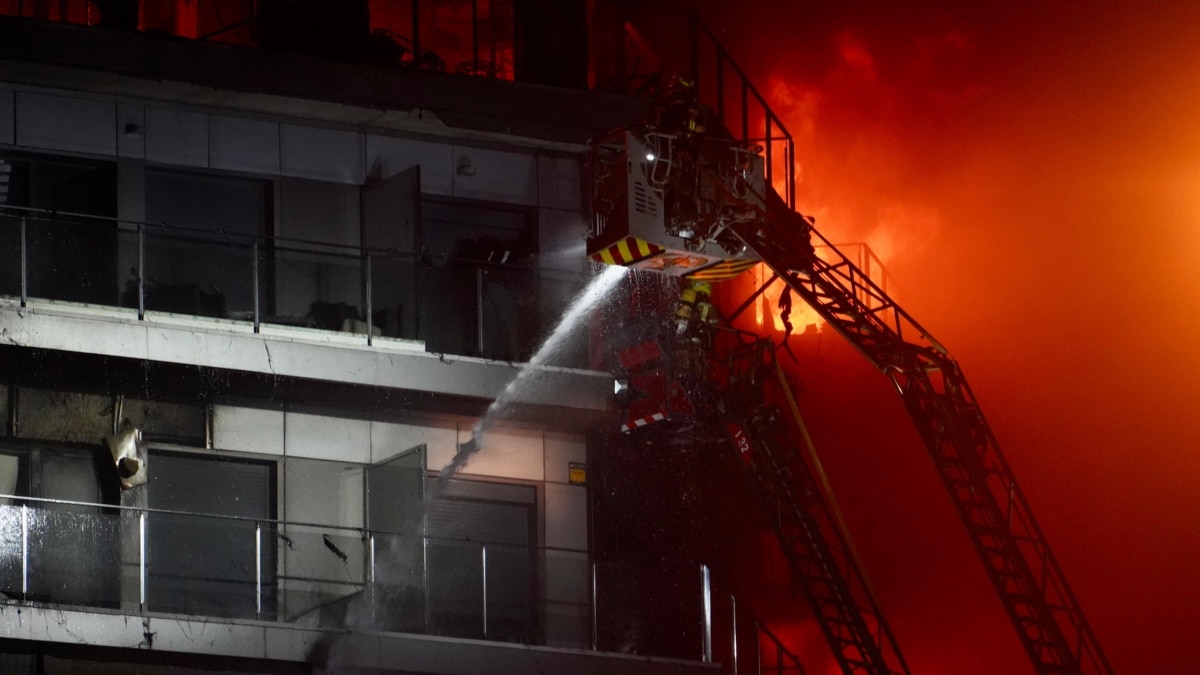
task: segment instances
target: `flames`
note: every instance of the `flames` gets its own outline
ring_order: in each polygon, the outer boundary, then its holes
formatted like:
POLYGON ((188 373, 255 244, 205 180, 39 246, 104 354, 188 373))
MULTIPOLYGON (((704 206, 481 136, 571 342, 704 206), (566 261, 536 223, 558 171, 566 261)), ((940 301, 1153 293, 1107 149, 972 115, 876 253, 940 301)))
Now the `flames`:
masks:
MULTIPOLYGON (((935 245, 942 231, 942 215, 934 199, 906 178, 913 168, 906 165, 905 139, 898 138, 897 129, 904 121, 891 119, 888 115, 907 116, 916 103, 944 110, 957 107, 979 95, 978 88, 954 83, 934 82, 946 72, 946 62, 971 51, 971 41, 962 30, 949 29, 917 39, 908 58, 898 65, 878 55, 866 39, 850 30, 837 31, 832 38, 833 65, 816 78, 780 69, 767 79, 768 98, 796 142, 797 209, 815 218, 817 229, 894 299, 900 290, 892 272, 917 267, 935 245)), ((782 334, 786 327, 778 306, 785 286, 777 281, 753 303, 753 326, 782 334)), ((795 334, 822 329, 824 321, 799 298, 793 298, 790 320, 795 334)), ((748 274, 757 289, 771 277, 771 271, 762 264, 748 274)), ((830 261, 836 253, 818 247, 818 255, 830 261)))

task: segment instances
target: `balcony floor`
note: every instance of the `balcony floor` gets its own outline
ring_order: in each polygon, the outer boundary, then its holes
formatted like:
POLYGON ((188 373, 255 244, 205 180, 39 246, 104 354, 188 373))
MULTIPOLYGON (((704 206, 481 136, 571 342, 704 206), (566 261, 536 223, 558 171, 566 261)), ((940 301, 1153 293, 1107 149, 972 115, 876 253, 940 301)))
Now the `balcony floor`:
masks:
MULTIPOLYGON (((0 298, 0 344, 23 347, 243 371, 261 374, 369 386, 488 401, 496 399, 520 370, 520 365, 468 357, 426 353, 421 342, 377 337, 369 346, 365 335, 278 326, 263 326, 257 334, 250 323, 150 312, 141 321, 133 310, 30 299, 24 308, 16 298, 0 298)), ((551 377, 539 378, 539 386, 525 388, 514 402, 525 406, 570 409, 581 421, 604 414, 611 404, 612 378, 606 373, 549 367, 544 369, 551 377)))
POLYGON ((43 607, 9 601, 0 605, 0 639, 8 639, 153 651, 161 653, 196 654, 324 665, 335 669, 359 668, 445 674, 478 673, 511 674, 560 673, 631 675, 684 675, 722 672, 719 665, 688 661, 418 635, 373 632, 349 633, 262 622, 43 607), (334 644, 340 661, 331 665, 326 662, 334 644))

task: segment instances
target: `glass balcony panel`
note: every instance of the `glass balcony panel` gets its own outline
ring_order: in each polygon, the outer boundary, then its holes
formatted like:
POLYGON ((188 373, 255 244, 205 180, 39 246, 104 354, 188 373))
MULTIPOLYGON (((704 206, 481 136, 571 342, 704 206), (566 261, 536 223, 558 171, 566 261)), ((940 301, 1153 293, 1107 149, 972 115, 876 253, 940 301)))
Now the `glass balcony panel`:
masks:
MULTIPOLYGON (((543 341, 559 329, 565 315, 591 280, 590 276, 540 269, 537 273, 538 300, 532 320, 539 329, 533 337, 529 349, 531 355, 541 347, 543 341)), ((605 325, 603 303, 583 314, 576 325, 560 327, 571 331, 552 356, 547 365, 569 368, 590 368, 590 347, 595 330, 605 325)))
POLYGON ((28 293, 30 297, 111 306, 118 305, 119 297, 117 258, 119 235, 114 222, 73 219, 66 216, 56 216, 52 219, 36 216, 27 216, 26 223, 28 293))
POLYGON ((394 256, 374 256, 371 261, 372 323, 383 337, 418 339, 419 306, 417 288, 418 265, 412 257, 394 256))
POLYGON ((386 534, 377 534, 375 538, 375 574, 373 620, 377 629, 397 632, 426 633, 426 599, 425 546, 421 537, 386 534))
MULTIPOLYGON (((55 604, 136 610, 141 600, 141 522, 146 522, 146 608, 152 611, 220 618, 258 618, 311 627, 351 627, 581 649, 598 649, 647 656, 700 660, 704 643, 703 587, 698 565, 656 560, 592 563, 587 552, 383 534, 370 535, 353 529, 254 521, 178 513, 113 509, 108 507, 34 502, 28 509, 28 600, 55 604)), ((713 658, 732 661, 735 619, 738 655, 753 654, 762 635, 747 609, 739 607, 735 615, 729 594, 714 588, 712 606, 713 658)), ((0 590, 11 598, 22 597, 22 509, 12 503, 0 505, 0 590)))
POLYGON ((117 609, 120 605, 121 553, 122 520, 118 512, 91 506, 61 505, 36 505, 28 510, 28 599, 32 601, 117 609))
POLYGON ((537 592, 532 548, 489 544, 486 549, 486 571, 487 589, 486 598, 487 640, 527 644, 539 642, 534 604, 537 592))
MULTIPOLYGON (((513 266, 489 265, 450 261, 443 264, 423 264, 420 281, 421 309, 420 336, 429 352, 465 355, 527 363, 559 325, 566 312, 591 279, 582 275, 513 266)), ((591 333, 598 328, 594 318, 604 316, 602 303, 569 328, 568 336, 549 358, 548 365, 575 368, 590 368, 591 333)))
POLYGON ((263 292, 263 323, 304 327, 343 332, 365 334, 367 330, 366 305, 363 290, 363 262, 359 257, 317 250, 276 248, 262 252, 264 273, 263 292))
POLYGON ((23 549, 21 505, 12 504, 10 500, 3 500, 7 502, 0 506, 0 593, 9 598, 20 598, 22 591, 23 549))
MULTIPOLYGON (((148 230, 145 235, 145 310, 218 318, 225 318, 249 321, 253 316, 253 272, 252 245, 250 241, 223 241, 201 236, 188 236, 174 233, 168 234, 148 230)), ((128 285, 121 301, 123 305, 129 304, 130 289, 128 285)), ((136 294, 136 277, 131 290, 136 294)), ((136 243, 133 258, 136 266, 136 243)), ((136 307, 136 295, 131 305, 136 307)))
MULTIPOLYGON (((714 661, 724 664, 732 664, 738 660, 739 671, 746 665, 740 662, 746 655, 755 653, 746 649, 751 649, 754 638, 752 626, 745 626, 738 611, 745 612, 745 605, 739 608, 728 593, 714 587, 712 595, 712 652, 714 661), (735 635, 737 639, 737 652, 735 652, 735 635), (736 621, 737 631, 733 630, 736 621)), ((730 666, 730 670, 736 674, 730 666)))
MULTIPOLYGON (((258 613, 258 552, 255 522, 202 516, 151 512, 148 516, 147 535, 147 606, 153 611, 231 618, 255 618, 258 613)), ((261 568, 264 612, 272 615, 274 578, 274 548, 269 545, 271 533, 264 527, 261 568)))
POLYGON ((420 338, 424 340, 427 352, 479 356, 478 317, 479 312, 478 295, 479 280, 477 266, 466 263, 451 262, 446 264, 423 265, 420 276, 421 306, 420 338))
POLYGON ((14 215, 0 214, 0 295, 13 296, 19 296, 21 288, 21 255, 20 218, 14 215))
POLYGON ((480 288, 482 303, 482 356, 493 359, 522 362, 527 362, 537 349, 544 328, 552 329, 540 320, 539 303, 542 288, 535 270, 523 268, 496 266, 481 266, 480 271, 480 288))
POLYGON ((333 627, 362 626, 370 610, 369 603, 364 596, 368 586, 369 549, 363 536, 355 531, 291 524, 281 524, 270 529, 278 559, 278 582, 277 590, 279 619, 288 623, 333 627))
POLYGON ((546 646, 576 649, 590 649, 592 636, 591 629, 592 618, 591 605, 591 568, 588 552, 559 549, 546 549, 541 567, 540 621, 546 646))
POLYGON ((650 656, 700 660, 703 648, 703 607, 702 586, 699 566, 665 561, 646 560, 637 562, 603 562, 596 565, 597 634, 599 650, 650 656))
POLYGON ((477 543, 440 540, 430 540, 428 544, 428 586, 427 591, 429 620, 428 632, 437 636, 483 639, 483 568, 481 548, 477 543))

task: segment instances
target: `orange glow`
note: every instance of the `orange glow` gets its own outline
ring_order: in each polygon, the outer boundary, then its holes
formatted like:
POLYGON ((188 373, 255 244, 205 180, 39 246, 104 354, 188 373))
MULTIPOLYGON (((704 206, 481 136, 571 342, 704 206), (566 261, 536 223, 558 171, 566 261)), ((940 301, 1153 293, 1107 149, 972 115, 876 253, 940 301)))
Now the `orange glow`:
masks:
MULTIPOLYGON (((758 327, 773 330, 781 335, 786 330, 783 317, 779 307, 779 302, 785 286, 781 281, 776 281, 754 303, 755 322, 758 327), (766 317, 771 317, 769 323, 766 317)), ((792 325, 792 332, 797 334, 812 330, 819 330, 824 322, 816 312, 802 300, 793 294, 789 319, 792 325)), ((748 272, 754 278, 755 288, 759 288, 770 278, 772 273, 765 263, 760 263, 748 272)))
MULTIPOLYGON (((866 242, 902 285, 902 305, 956 355, 1116 673, 1194 671, 1188 644, 1200 620, 1200 577, 1189 567, 1200 555, 1193 530, 1200 510, 1200 420, 1192 412, 1200 402, 1200 288, 1193 272, 1200 231, 1195 173, 1200 160, 1197 126, 1200 3, 1169 0, 1132 14, 1119 3, 869 3, 697 3, 794 136, 798 161, 797 205, 833 242, 866 242)), ((801 400, 834 486, 913 672, 967 672, 991 675, 1032 671, 961 530, 907 420, 895 411, 895 392, 842 341, 830 339, 796 351, 801 400)), ((747 328, 772 321, 763 302, 743 317, 747 328)))

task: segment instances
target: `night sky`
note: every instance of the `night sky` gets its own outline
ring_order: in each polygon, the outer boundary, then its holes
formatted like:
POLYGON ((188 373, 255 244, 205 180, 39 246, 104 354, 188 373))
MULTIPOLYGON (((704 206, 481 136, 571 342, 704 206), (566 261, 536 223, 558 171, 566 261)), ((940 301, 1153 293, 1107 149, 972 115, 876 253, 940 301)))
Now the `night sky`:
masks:
MULTIPOLYGON (((947 346, 961 364, 1112 666, 1121 673, 1194 672, 1191 644, 1200 625, 1200 451, 1200 189, 1200 3, 1026 2, 921 2, 796 2, 706 3, 701 13, 764 92, 796 138, 799 160, 798 206, 835 242, 867 241, 881 254, 897 280, 901 304, 947 346)), ((914 673, 1021 673, 1033 671, 891 386, 831 333, 796 343, 803 405, 866 563, 914 673)))

